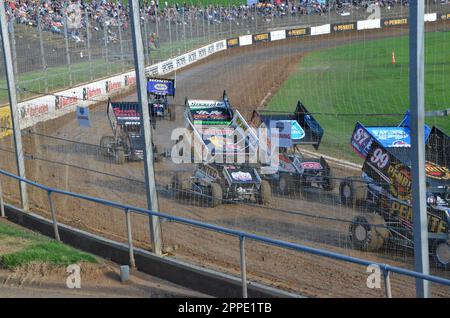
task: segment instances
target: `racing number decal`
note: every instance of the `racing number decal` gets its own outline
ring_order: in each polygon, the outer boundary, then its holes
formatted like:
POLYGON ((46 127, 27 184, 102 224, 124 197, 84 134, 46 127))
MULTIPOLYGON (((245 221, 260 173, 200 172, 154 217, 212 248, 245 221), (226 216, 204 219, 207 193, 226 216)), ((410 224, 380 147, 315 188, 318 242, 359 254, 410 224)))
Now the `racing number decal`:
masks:
POLYGON ((370 137, 370 136, 364 129, 360 128, 355 132, 355 133, 353 138, 355 142, 357 142, 358 145, 362 147, 370 137))
POLYGON ((388 154, 384 152, 383 151, 381 148, 377 148, 373 153, 370 160, 374 164, 381 170, 385 168, 388 165, 389 161, 390 158, 388 154))

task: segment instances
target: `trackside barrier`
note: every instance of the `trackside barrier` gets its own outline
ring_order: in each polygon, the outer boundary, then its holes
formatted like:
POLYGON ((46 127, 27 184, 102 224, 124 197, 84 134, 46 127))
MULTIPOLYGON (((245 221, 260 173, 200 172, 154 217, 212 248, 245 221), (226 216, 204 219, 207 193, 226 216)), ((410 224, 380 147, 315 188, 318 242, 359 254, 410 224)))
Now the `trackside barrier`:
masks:
POLYGON ((83 200, 92 202, 123 210, 126 218, 130 265, 134 268, 134 253, 132 239, 132 230, 130 220, 130 213, 135 213, 163 218, 169 221, 200 228, 233 236, 239 237, 240 262, 242 287, 242 297, 247 298, 246 258, 245 253, 245 243, 247 239, 283 248, 311 254, 332 259, 364 266, 377 266, 383 271, 386 297, 391 298, 392 296, 390 277, 391 272, 444 285, 450 286, 450 280, 435 276, 420 273, 402 268, 345 255, 325 250, 310 247, 294 243, 283 241, 223 227, 189 219, 174 216, 163 213, 151 211, 145 209, 98 198, 52 188, 27 179, 22 178, 6 171, 0 169, 0 174, 26 183, 47 192, 50 204, 52 214, 55 238, 59 241, 59 235, 56 217, 56 212, 51 198, 51 194, 60 194, 83 200))

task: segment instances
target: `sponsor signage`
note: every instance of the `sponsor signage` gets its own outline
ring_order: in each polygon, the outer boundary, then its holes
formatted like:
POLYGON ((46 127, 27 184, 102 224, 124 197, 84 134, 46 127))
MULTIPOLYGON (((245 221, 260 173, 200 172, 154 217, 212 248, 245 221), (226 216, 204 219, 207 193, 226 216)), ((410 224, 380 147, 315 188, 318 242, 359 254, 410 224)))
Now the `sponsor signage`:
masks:
POLYGON ((373 19, 371 20, 367 20, 357 21, 357 30, 363 30, 380 28, 381 26, 381 20, 379 19, 373 19))
POLYGON ((442 14, 441 17, 442 20, 450 20, 450 13, 445 13, 447 14, 442 14))
POLYGON ((311 27, 310 30, 312 36, 316 35, 329 34, 331 31, 331 25, 329 24, 319 26, 311 27))
POLYGON ((254 43, 261 42, 266 42, 270 40, 270 36, 269 33, 259 33, 261 34, 257 34, 253 35, 253 41, 254 43))
POLYGON ((430 14, 425 14, 424 17, 424 22, 433 22, 437 21, 437 13, 428 13, 430 14))
POLYGON ((356 30, 357 28, 357 26, 355 22, 350 22, 352 23, 343 23, 333 24, 332 30, 335 32, 339 32, 356 30))
POLYGON ((270 32, 270 40, 273 41, 282 40, 286 38, 286 30, 281 30, 277 31, 274 31, 270 32))
POLYGON ((309 28, 298 28, 294 29, 286 30, 286 35, 288 38, 295 37, 302 37, 308 35, 309 35, 309 28))
POLYGON ((385 27, 396 26, 403 25, 407 25, 408 23, 408 18, 397 18, 393 19, 384 19, 382 23, 383 26, 385 27))
POLYGON ((89 87, 89 86, 83 88, 83 99, 84 101, 89 100, 97 96, 102 95, 102 91, 101 87, 89 87))
POLYGON ((57 96, 55 98, 55 106, 56 110, 64 109, 65 108, 69 106, 72 106, 78 103, 78 98, 77 97, 57 96))
POLYGON ((243 36, 240 36, 239 39, 239 45, 242 46, 251 45, 252 43, 252 35, 247 35, 243 36))
POLYGON ((134 75, 126 75, 124 79, 125 79, 125 86, 129 86, 137 84, 136 83, 136 76, 134 75))
POLYGON ((106 92, 109 93, 118 90, 122 88, 122 83, 119 81, 117 81, 109 80, 105 82, 105 84, 106 92))
POLYGON ((227 39, 226 44, 227 42, 227 47, 230 48, 231 48, 239 46, 239 38, 237 37, 235 38, 227 39))
POLYGON ((91 127, 91 124, 89 114, 89 108, 87 107, 83 107, 77 106, 76 113, 77 120, 80 126, 83 127, 91 127))
POLYGON ((3 107, 1 108, 0 109, 0 138, 2 138, 12 134, 12 123, 10 113, 10 108, 8 107, 3 107))

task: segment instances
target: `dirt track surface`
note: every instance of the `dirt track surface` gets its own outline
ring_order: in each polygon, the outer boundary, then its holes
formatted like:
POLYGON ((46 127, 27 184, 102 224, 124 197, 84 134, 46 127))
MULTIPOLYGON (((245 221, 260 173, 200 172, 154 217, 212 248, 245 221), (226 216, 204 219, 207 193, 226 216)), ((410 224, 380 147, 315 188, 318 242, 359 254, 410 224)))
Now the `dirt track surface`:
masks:
MULTIPOLYGON (((176 170, 192 170, 192 165, 176 165, 167 160, 155 164, 157 183, 160 189, 159 205, 162 212, 204 221, 306 245, 408 268, 412 268, 412 257, 399 247, 386 249, 376 254, 352 250, 348 237, 348 222, 358 211, 341 206, 336 193, 309 191, 306 198, 274 196, 270 206, 235 204, 223 205, 214 209, 201 207, 192 200, 174 201, 164 189, 176 170)), ((347 33, 272 43, 265 43, 250 47, 225 51, 193 67, 177 73, 177 97, 174 103, 182 105, 186 96, 193 98, 220 99, 225 88, 233 105, 247 117, 267 97, 269 92, 273 94, 294 69, 300 58, 308 52, 353 42, 404 34, 407 28, 394 28, 389 30, 347 33)), ((146 207, 145 192, 143 186, 143 165, 139 162, 116 165, 101 157, 96 146, 72 143, 33 134, 24 137, 25 153, 35 155, 34 160, 27 160, 27 173, 30 178, 44 184, 72 191, 139 206, 146 207), (65 164, 56 164, 49 161, 61 162, 65 164)), ((247 242, 247 261, 249 278, 309 296, 383 297, 383 289, 367 289, 366 284, 366 268, 293 251, 276 248, 253 242, 247 242)), ((161 223, 165 250, 174 257, 235 274, 239 274, 239 247, 237 238, 171 223, 161 223)), ((126 235, 123 212, 59 196, 57 202, 58 218, 64 222, 124 242, 126 235)), ((102 135, 112 135, 103 104, 91 110, 93 128, 89 129, 79 127, 73 114, 34 127, 35 132, 85 143, 97 145, 102 135)), ((177 107, 177 122, 159 121, 154 136, 155 143, 162 149, 171 147, 174 142, 169 139, 172 129, 183 125, 183 107, 177 107)), ((133 236, 137 246, 149 247, 149 230, 147 218, 135 215, 133 219, 133 236)), ((414 280, 394 274, 392 278, 393 296, 414 296, 414 280)), ((33 209, 47 216, 48 206, 45 193, 30 189, 33 209)), ((8 200, 18 201, 16 184, 1 178, 8 200)), ((14 155, 2 151, 1 167, 14 172, 14 155)), ((449 297, 448 289, 433 286, 433 296, 449 297)), ((335 168, 335 176, 357 175, 358 171, 335 168)), ((5 139, 1 147, 12 149, 11 142, 5 139)), ((448 272, 434 270, 434 274, 449 277, 448 272)), ((135 100, 136 96, 132 94, 123 99, 135 100)), ((441 24, 435 27, 446 28, 447 24, 441 24)))

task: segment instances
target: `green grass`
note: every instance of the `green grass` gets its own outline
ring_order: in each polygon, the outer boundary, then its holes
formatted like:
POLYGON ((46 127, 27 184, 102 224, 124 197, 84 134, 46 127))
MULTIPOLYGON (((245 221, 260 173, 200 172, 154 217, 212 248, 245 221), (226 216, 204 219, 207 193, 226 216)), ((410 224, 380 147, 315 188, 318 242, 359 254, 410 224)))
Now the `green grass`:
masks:
MULTIPOLYGON (((359 121, 366 125, 397 125, 402 116, 366 116, 362 114, 403 114, 409 107, 409 73, 408 36, 378 40, 367 41, 309 53, 301 60, 295 73, 290 76, 270 102, 268 108, 272 110, 291 111, 295 109, 297 100, 301 100, 304 104, 315 116, 325 130, 325 135, 321 147, 323 152, 356 161, 358 160, 348 146, 356 122, 359 121), (396 65, 392 64, 392 51, 395 51, 396 65), (349 114, 346 116, 324 115, 324 113, 339 114, 349 114)), ((426 33, 425 103, 427 111, 449 109, 450 101, 450 32, 426 33)), ((425 119, 429 125, 436 125, 448 133, 450 132, 450 119, 446 117, 425 119)))
POLYGON ((5 238, 9 238, 9 244, 14 243, 14 240, 20 241, 23 247, 17 251, 0 255, 0 266, 10 269, 22 266, 34 262, 39 262, 48 263, 59 266, 65 266, 76 263, 82 262, 97 263, 96 257, 90 254, 82 252, 73 248, 63 244, 27 230, 23 230, 11 225, 1 222, 0 225, 0 245, 5 238))

